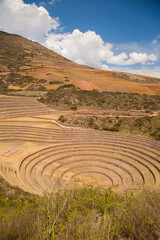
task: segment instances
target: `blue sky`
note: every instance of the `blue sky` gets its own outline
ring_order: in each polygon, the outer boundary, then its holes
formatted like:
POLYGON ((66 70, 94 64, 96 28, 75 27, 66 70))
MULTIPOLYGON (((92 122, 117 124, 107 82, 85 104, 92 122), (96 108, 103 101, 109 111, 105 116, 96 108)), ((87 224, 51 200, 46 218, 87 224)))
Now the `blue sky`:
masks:
POLYGON ((81 0, 51 0, 43 1, 27 0, 0 0, 0 29, 8 32, 15 33, 36 41, 64 56, 69 59, 78 63, 106 70, 125 71, 134 73, 160 77, 160 0, 81 0))
MULTIPOLYGON (((55 6, 48 4, 45 5, 47 10, 50 12, 51 16, 58 16, 60 19, 66 31, 72 32, 76 28, 83 32, 90 30, 94 31, 98 34, 100 34, 104 41, 114 42, 115 43, 134 42, 138 42, 142 43, 147 42, 151 42, 160 32, 160 1, 154 0, 111 0, 113 1, 105 0, 80 0, 63 0, 55 2, 55 6)), ((27 2, 34 2, 32 1, 24 1, 27 2)))

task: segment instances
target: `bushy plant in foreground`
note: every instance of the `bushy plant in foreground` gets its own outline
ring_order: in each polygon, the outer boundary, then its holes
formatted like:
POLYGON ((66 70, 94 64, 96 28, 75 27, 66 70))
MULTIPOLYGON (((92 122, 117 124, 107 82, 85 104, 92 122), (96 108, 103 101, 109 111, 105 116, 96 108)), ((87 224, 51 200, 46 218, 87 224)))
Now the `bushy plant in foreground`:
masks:
POLYGON ((158 192, 143 192, 135 193, 131 192, 123 193, 117 193, 110 188, 106 189, 102 189, 94 187, 91 185, 86 185, 83 187, 60 191, 54 194, 46 193, 41 197, 26 198, 26 200, 16 201, 15 206, 10 206, 5 203, 0 205, 0 239, 56 239, 63 240, 67 239, 71 240, 90 239, 98 240, 107 239, 115 240, 116 239, 153 240, 160 238, 160 196, 158 192))

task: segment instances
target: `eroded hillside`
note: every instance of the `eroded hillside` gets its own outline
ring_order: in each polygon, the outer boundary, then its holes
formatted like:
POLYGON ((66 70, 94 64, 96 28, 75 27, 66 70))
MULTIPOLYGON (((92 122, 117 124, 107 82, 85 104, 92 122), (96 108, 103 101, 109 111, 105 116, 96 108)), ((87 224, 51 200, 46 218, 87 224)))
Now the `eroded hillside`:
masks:
POLYGON ((96 69, 74 63, 35 42, 26 39, 17 35, 9 34, 4 32, 0 32, 0 78, 1 92, 7 89, 18 90, 27 90, 31 91, 55 89, 65 83, 71 83, 83 90, 89 90, 96 89, 100 91, 124 92, 154 95, 160 95, 160 79, 136 75, 125 73, 121 73, 96 69))

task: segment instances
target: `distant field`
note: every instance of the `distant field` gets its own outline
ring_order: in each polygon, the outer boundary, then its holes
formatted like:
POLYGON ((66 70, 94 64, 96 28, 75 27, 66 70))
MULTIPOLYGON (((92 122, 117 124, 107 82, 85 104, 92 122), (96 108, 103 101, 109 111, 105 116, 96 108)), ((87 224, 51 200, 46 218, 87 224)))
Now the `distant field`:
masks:
POLYGON ((64 126, 56 122, 57 112, 51 112, 43 105, 30 98, 24 99, 12 97, 1 97, 0 102, 6 103, 0 105, 1 110, 5 105, 0 122, 0 173, 9 183, 17 186, 31 193, 41 194, 46 189, 54 191, 61 187, 69 187, 75 184, 82 185, 85 183, 94 183, 105 187, 112 186, 117 186, 117 190, 122 191, 129 189, 139 189, 143 188, 154 189, 160 189, 160 160, 159 156, 160 142, 147 137, 128 134, 123 134, 104 131, 88 130, 87 129, 64 126), (32 110, 34 106, 40 108, 37 112, 32 110), (17 103, 12 110, 11 102, 17 103), (24 108, 20 106, 22 102, 26 104, 24 108), (32 104, 28 111, 25 109, 32 104))

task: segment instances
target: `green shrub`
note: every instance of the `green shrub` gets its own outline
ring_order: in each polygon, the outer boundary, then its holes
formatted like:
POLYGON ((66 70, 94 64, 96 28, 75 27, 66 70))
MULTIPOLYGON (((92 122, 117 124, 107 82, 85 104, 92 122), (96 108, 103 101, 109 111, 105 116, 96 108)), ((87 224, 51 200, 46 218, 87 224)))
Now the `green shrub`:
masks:
POLYGON ((53 81, 49 81, 49 84, 61 84, 63 82, 56 80, 51 80, 53 81))
POLYGON ((0 176, 0 239, 5 240, 18 240, 16 239, 23 240, 33 239, 49 240, 53 239, 62 240, 75 240, 87 239, 100 240, 104 239, 115 240, 123 239, 128 240, 158 240, 160 236, 160 192, 152 191, 138 191, 135 193, 131 191, 123 193, 117 193, 116 188, 109 188, 105 189, 100 186, 96 187, 92 184, 87 184, 80 187, 76 185, 71 189, 65 189, 52 193, 45 192, 43 196, 39 197, 24 192, 18 188, 9 186, 0 176))
POLYGON ((74 111, 78 110, 77 109, 77 106, 71 106, 70 109, 74 111))
POLYGON ((106 127, 108 126, 102 128, 104 129, 101 130, 107 131, 111 131, 118 132, 119 131, 117 127, 106 127))
POLYGON ((59 121, 63 123, 67 121, 65 117, 63 116, 65 115, 61 115, 58 119, 59 121))

